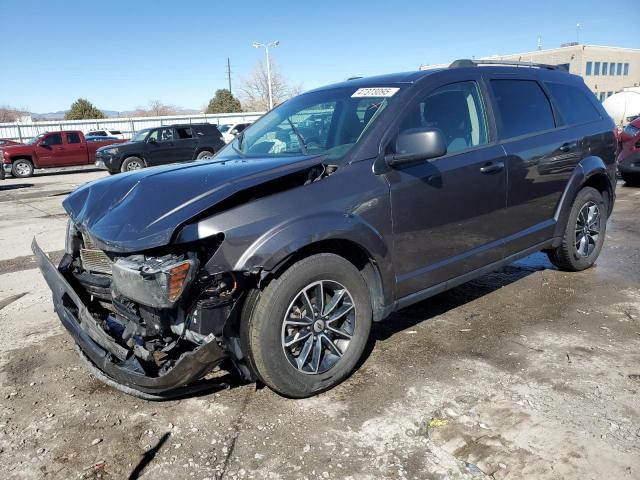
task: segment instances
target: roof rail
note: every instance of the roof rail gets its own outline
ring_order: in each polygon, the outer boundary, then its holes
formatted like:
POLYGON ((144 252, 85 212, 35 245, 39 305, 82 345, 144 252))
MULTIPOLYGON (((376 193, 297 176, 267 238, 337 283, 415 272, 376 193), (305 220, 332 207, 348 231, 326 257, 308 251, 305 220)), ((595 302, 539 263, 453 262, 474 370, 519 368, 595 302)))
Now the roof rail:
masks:
POLYGON ((492 60, 488 59, 484 60, 459 59, 452 62, 449 66, 449 68, 453 68, 472 67, 482 65, 500 65, 505 66, 528 67, 532 67, 553 70, 562 70, 566 71, 566 68, 556 65, 520 61, 504 60, 492 60))

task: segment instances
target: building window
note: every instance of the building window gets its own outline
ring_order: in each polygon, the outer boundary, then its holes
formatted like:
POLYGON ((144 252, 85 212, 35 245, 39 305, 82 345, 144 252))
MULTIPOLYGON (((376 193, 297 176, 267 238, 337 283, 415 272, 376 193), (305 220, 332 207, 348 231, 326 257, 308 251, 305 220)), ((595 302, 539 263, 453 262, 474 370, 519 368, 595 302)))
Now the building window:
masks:
POLYGON ((622 63, 617 63, 617 70, 616 74, 619 76, 622 75, 622 63))
MULTIPOLYGON (((586 76, 591 76, 592 74, 592 63, 593 62, 589 61, 587 62, 586 63, 586 76)), ((621 64, 618 65, 621 67, 621 64)))
POLYGON ((600 75, 600 62, 595 62, 594 67, 594 75, 596 76, 600 75))
POLYGON ((603 76, 607 76, 608 74, 608 64, 607 62, 603 62, 602 65, 602 74, 603 76))
POLYGON ((615 63, 613 62, 612 61, 609 65, 609 75, 611 76, 615 75, 615 63))
POLYGON ((626 77, 629 73, 629 63, 624 63, 624 73, 623 73, 626 77))

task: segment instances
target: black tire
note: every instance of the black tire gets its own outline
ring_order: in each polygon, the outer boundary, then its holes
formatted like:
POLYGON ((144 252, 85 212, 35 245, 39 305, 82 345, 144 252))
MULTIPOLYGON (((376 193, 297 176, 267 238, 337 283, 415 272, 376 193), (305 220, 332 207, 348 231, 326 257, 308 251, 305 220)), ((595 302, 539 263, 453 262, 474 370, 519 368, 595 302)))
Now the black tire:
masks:
POLYGON ((213 157, 213 152, 207 150, 203 150, 205 151, 201 151, 197 156, 196 159, 202 159, 206 158, 213 157))
POLYGON ((140 158, 135 156, 131 156, 123 160, 120 171, 124 173, 141 169, 145 167, 144 161, 140 158))
POLYGON ((12 176, 16 178, 27 178, 32 176, 34 172, 34 165, 30 160, 26 159, 18 159, 13 162, 12 167, 12 176))
POLYGON ((640 184, 640 174, 626 173, 621 173, 621 177, 627 186, 639 186, 640 184))
POLYGON ((591 187, 584 187, 577 195, 572 205, 563 236, 561 245, 557 248, 547 252, 551 262, 561 270, 570 271, 580 271, 591 267, 595 262, 602 248, 606 233, 607 211, 606 204, 600 192, 591 187), (577 235, 584 235, 584 231, 578 231, 579 225, 578 221, 582 211, 592 205, 596 205, 598 212, 598 221, 593 223, 597 230, 597 238, 591 242, 587 240, 588 251, 581 253, 576 245, 577 235))
MULTIPOLYGON (((272 281, 260 292, 254 291, 247 297, 241 325, 241 344, 251 366, 260 379, 274 391, 291 398, 304 398, 331 388, 348 376, 359 361, 368 340, 372 319, 371 299, 365 280, 353 264, 338 255, 330 254, 317 254, 299 261, 291 266, 280 276, 272 281), (323 351, 322 361, 333 358, 336 363, 319 373, 303 373, 292 364, 283 344, 285 332, 284 320, 294 302, 305 287, 322 280, 345 288, 355 308, 350 318, 351 337, 338 360, 328 349, 323 351)), ((317 341, 321 346, 326 346, 314 333, 309 350, 314 349, 317 341)), ((333 339, 337 345, 339 337, 334 335, 333 339)), ((314 329, 310 326, 307 331, 312 334, 314 329)), ((351 302, 341 304, 349 306, 351 302)))

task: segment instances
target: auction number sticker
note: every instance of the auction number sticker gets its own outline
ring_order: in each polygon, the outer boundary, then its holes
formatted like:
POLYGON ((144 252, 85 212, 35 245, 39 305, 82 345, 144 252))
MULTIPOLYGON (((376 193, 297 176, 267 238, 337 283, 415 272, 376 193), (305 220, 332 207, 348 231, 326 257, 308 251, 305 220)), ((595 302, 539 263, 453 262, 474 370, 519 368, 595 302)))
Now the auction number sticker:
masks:
POLYGON ((372 97, 390 97, 394 95, 400 89, 395 87, 374 87, 370 88, 360 88, 353 93, 351 97, 353 98, 372 97))

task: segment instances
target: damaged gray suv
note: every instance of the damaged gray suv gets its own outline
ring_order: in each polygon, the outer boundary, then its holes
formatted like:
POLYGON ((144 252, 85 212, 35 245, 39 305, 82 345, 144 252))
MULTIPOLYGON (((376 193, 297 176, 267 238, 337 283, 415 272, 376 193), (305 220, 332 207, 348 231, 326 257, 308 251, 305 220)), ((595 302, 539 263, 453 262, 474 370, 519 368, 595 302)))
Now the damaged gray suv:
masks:
POLYGON ((373 323, 394 312, 542 249, 561 270, 578 271, 593 265, 604 243, 606 221, 614 205, 616 180, 614 124, 580 78, 552 66, 525 64, 499 65, 459 59, 448 68, 351 80, 302 94, 275 108, 247 129, 213 159, 137 171, 89 183, 76 190, 63 202, 69 217, 65 254, 56 268, 33 241, 37 261, 53 293, 56 312, 76 342, 81 357, 98 378, 126 392, 149 398, 166 398, 194 387, 223 360, 233 365, 245 381, 260 381, 287 397, 305 397, 330 388, 347 377, 361 358, 373 323))

